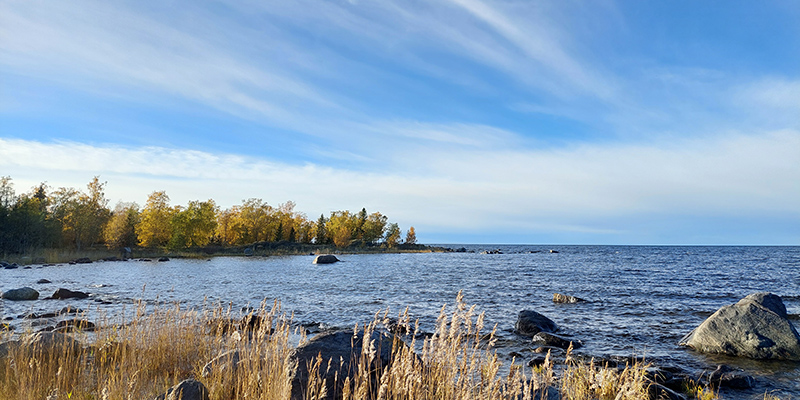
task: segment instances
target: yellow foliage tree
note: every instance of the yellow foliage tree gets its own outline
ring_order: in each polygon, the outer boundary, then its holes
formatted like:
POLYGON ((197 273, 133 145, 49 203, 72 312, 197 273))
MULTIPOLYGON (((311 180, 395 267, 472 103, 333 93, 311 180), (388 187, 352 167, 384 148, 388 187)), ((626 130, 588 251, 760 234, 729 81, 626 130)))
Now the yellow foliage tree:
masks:
POLYGON ((135 203, 124 203, 120 202, 116 206, 104 230, 104 236, 106 244, 118 248, 134 246, 138 244, 138 239, 136 233, 136 227, 139 222, 140 213, 139 212, 139 206, 135 203))
POLYGON ((413 226, 408 229, 406 236, 405 243, 406 244, 412 244, 410 245, 416 244, 417 241, 415 232, 415 228, 413 226))
POLYGON ((172 217, 178 211, 169 205, 170 199, 164 190, 151 193, 142 212, 140 221, 136 228, 137 235, 141 245, 145 247, 162 246, 168 244, 172 237, 172 217))
POLYGON ((390 223, 386 231, 385 240, 387 247, 391 248, 395 247, 400 244, 401 236, 401 231, 397 223, 390 223))
POLYGON ((202 246, 207 245, 211 240, 216 232, 218 208, 213 200, 210 199, 204 202, 196 201, 190 201, 185 209, 179 209, 172 217, 172 227, 173 233, 170 242, 170 246, 174 248, 180 248, 202 246))
POLYGON ((76 249, 80 250, 85 246, 90 246, 101 239, 104 227, 110 216, 110 212, 107 207, 108 200, 104 196, 104 190, 105 182, 101 183, 96 175, 87 185, 88 193, 83 193, 73 188, 60 188, 53 195, 52 213, 55 219, 59 221, 62 227, 62 234, 65 239, 74 244, 76 249))

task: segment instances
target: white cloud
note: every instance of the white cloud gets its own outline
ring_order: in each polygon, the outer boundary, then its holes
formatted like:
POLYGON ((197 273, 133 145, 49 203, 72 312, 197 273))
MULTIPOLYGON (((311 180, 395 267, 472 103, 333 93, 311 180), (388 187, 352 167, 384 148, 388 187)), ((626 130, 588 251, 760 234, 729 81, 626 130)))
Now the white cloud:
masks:
POLYGON ((54 186, 82 187, 95 174, 109 181, 108 194, 112 199, 142 202, 150 191, 165 189, 178 205, 194 199, 213 198, 226 207, 248 197, 260 197, 270 202, 297 201, 298 208, 314 215, 338 209, 357 209, 363 206, 381 211, 405 225, 425 226, 428 230, 475 232, 490 228, 523 232, 547 230, 561 231, 614 232, 614 228, 595 225, 598 219, 623 219, 645 215, 711 215, 733 217, 783 214, 790 218, 798 218, 797 200, 800 196, 800 165, 795 161, 800 144, 800 131, 782 131, 756 135, 740 135, 645 145, 585 145, 569 149, 529 151, 507 149, 490 151, 459 150, 448 153, 401 153, 423 167, 409 173, 368 173, 310 165, 292 165, 249 157, 153 147, 137 148, 0 139, 0 170, 15 179, 18 188, 30 187, 44 179, 54 186))

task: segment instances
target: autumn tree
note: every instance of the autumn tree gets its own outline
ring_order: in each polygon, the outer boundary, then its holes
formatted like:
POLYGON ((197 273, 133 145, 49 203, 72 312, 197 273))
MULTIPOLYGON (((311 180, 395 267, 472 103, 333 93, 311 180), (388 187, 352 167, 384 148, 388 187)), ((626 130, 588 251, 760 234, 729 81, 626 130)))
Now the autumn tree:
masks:
POLYGON ((140 216, 139 206, 135 203, 130 203, 118 202, 104 230, 104 236, 106 244, 116 248, 131 247, 137 245, 139 242, 136 231, 136 226, 139 224, 140 216))
POLYGON ((264 241, 267 241, 275 235, 271 229, 277 228, 273 222, 273 208, 261 199, 257 198, 250 198, 242 203, 239 209, 234 226, 237 238, 236 244, 247 244, 264 241))
POLYGON ((400 244, 401 236, 401 231, 397 223, 391 223, 386 230, 385 239, 385 243, 389 248, 393 248, 400 244))
POLYGON ((85 246, 90 246, 100 241, 102 237, 104 227, 111 214, 107 206, 108 201, 104 195, 104 189, 106 182, 100 182, 96 175, 87 185, 88 193, 84 193, 72 188, 60 188, 54 192, 52 206, 53 217, 61 224, 64 238, 75 245, 76 250, 80 250, 85 246))
POLYGON ((413 226, 408 229, 404 243, 407 244, 412 245, 416 244, 417 241, 415 232, 415 228, 413 226))
POLYGON ((388 218, 379 212, 374 212, 367 217, 362 229, 363 230, 362 239, 366 244, 372 244, 383 238, 386 229, 388 218))
POLYGON ((165 191, 157 191, 150 194, 141 215, 140 221, 136 228, 136 232, 139 239, 140 244, 145 247, 162 246, 168 244, 172 237, 172 217, 176 212, 175 208, 171 207, 169 197, 165 191))
POLYGON ((358 225, 358 216, 348 211, 333 211, 326 224, 326 228, 327 234, 336 247, 347 247, 354 238, 358 225))
POLYGON ((219 211, 217 215, 217 226, 216 235, 221 245, 231 245, 235 243, 236 239, 236 232, 234 228, 235 220, 238 212, 235 208, 228 209, 219 211))
POLYGON ((204 202, 196 201, 190 201, 186 208, 178 208, 172 216, 172 229, 173 233, 169 243, 171 248, 181 248, 201 246, 207 245, 211 240, 216 232, 218 208, 213 200, 210 199, 204 202))

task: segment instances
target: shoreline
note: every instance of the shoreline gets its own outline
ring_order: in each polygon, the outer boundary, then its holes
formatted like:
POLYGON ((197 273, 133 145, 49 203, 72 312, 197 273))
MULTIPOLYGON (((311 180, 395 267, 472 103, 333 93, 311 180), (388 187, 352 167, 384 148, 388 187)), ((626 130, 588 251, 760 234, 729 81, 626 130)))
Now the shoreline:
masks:
POLYGON ((409 245, 403 244, 390 248, 380 245, 373 245, 363 246, 355 245, 341 248, 327 244, 322 245, 286 242, 260 242, 249 245, 228 247, 218 246, 207 246, 200 248, 179 249, 135 247, 129 252, 124 252, 120 249, 114 249, 99 247, 80 250, 52 248, 39 249, 23 255, 4 255, 0 260, 10 264, 15 264, 22 266, 45 264, 61 264, 83 259, 94 261, 118 261, 147 258, 157 259, 163 257, 197 259, 219 257, 259 257, 330 254, 384 254, 451 252, 455 250, 444 247, 419 244, 409 245))

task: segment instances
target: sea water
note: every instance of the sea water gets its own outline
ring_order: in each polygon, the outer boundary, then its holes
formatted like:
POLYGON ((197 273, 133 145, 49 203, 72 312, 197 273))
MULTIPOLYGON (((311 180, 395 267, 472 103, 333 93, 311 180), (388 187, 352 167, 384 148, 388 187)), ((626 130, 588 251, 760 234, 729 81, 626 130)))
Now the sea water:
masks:
POLYGON ((464 247, 467 252, 394 254, 341 254, 339 264, 313 265, 313 256, 263 257, 220 257, 200 260, 174 259, 168 262, 146 261, 109 262, 0 270, 0 290, 29 286, 41 292, 43 297, 62 287, 91 293, 89 300, 15 302, 0 301, 1 315, 22 330, 26 321, 17 317, 27 312, 52 312, 70 304, 94 313, 114 314, 133 309, 136 300, 152 303, 178 303, 187 308, 219 303, 237 310, 279 300, 285 313, 294 315, 295 322, 307 327, 347 327, 371 321, 376 312, 388 310, 393 316, 407 307, 413 319, 419 319, 423 330, 431 330, 443 306, 453 305, 460 290, 467 304, 475 304, 490 326, 498 325, 500 357, 510 363, 512 352, 530 355, 528 342, 512 332, 518 311, 529 308, 547 316, 560 326, 560 333, 582 341, 581 354, 600 357, 638 355, 659 364, 680 367, 695 375, 724 363, 756 378, 757 388, 743 391, 723 391, 724 399, 755 399, 770 391, 784 399, 800 399, 800 363, 766 362, 700 354, 677 345, 680 339, 720 307, 731 304, 751 293, 769 291, 782 297, 789 314, 800 315, 800 247, 720 247, 449 245, 452 249, 464 247), (553 292, 586 298, 585 304, 553 304, 553 292), (486 250, 499 250, 500 254, 480 254, 486 250), (49 279, 51 284, 37 284, 38 279, 49 279))

